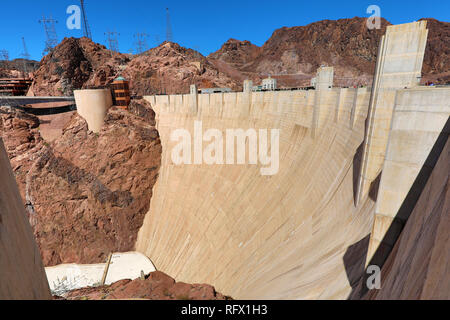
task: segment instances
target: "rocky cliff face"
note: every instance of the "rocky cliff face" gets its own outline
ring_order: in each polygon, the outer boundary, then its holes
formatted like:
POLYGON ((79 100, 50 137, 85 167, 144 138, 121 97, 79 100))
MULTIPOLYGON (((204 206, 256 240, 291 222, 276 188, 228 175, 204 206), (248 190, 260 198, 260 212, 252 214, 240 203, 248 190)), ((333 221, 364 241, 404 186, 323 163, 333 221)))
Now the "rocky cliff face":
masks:
POLYGON ((13 78, 21 78, 25 76, 25 70, 30 73, 38 69, 39 65, 39 61, 24 59, 16 59, 12 60, 4 61, 6 60, 0 60, 0 77, 13 78))
POLYGON ((211 59, 219 60, 235 65, 233 66, 242 67, 249 63, 253 61, 253 59, 257 58, 261 51, 261 48, 253 44, 249 41, 241 41, 234 39, 229 39, 219 50, 209 55, 208 58, 211 59))
POLYGON ((263 45, 260 56, 250 65, 245 69, 261 73, 284 74, 301 73, 310 74, 315 73, 317 68, 324 64, 337 67, 338 74, 345 72, 350 75, 359 75, 365 73, 372 73, 375 65, 379 41, 389 24, 386 20, 382 19, 382 28, 378 30, 369 30, 366 25, 367 19, 361 18, 335 20, 325 20, 301 27, 283 28, 276 30, 268 41, 263 45))
POLYGON ((23 73, 17 70, 8 69, 4 68, 0 65, 0 78, 19 78, 23 77, 23 73))
POLYGON ((115 109, 109 110, 102 130, 98 135, 88 131, 86 122, 76 114, 64 130, 62 136, 50 144, 43 142, 37 129, 39 122, 35 117, 22 113, 2 113, 1 133, 6 145, 40 250, 45 265, 50 266, 65 263, 102 263, 110 252, 121 252, 132 251, 145 215, 149 208, 153 187, 158 175, 161 158, 161 145, 158 132, 155 128, 154 113, 145 101, 134 101, 131 107, 131 112, 115 109))
POLYGON ((22 199, 26 199, 25 187, 27 174, 36 158, 36 154, 43 148, 44 142, 39 132, 39 119, 35 116, 16 109, 12 109, 5 107, 0 107, 0 137, 2 137, 11 163, 12 168, 16 176, 16 180, 18 184, 22 199))
POLYGON ((193 50, 184 48, 175 43, 165 42, 158 47, 150 50, 141 55, 134 58, 123 72, 124 77, 130 80, 130 84, 132 92, 137 95, 164 93, 170 94, 181 93, 188 93, 190 85, 196 83, 200 88, 221 87, 229 87, 235 89, 239 88, 240 84, 227 75, 220 71, 204 57, 199 53, 193 50))
MULTIPOLYGON (((249 51, 257 56, 246 60, 242 58, 249 56, 243 48, 250 47, 241 45, 233 41, 224 45, 220 50, 210 55, 209 58, 219 60, 222 65, 222 70, 226 70, 226 65, 238 72, 264 77, 270 74, 278 78, 281 85, 307 85, 316 72, 317 68, 322 65, 335 66, 336 85, 365 84, 370 83, 373 75, 381 36, 385 34, 386 27, 392 24, 382 18, 382 28, 378 30, 369 30, 366 26, 367 18, 357 18, 333 20, 324 20, 300 27, 282 28, 275 31, 270 39, 258 50, 254 49, 249 51)), ((450 36, 450 23, 438 21, 434 19, 421 19, 428 21, 429 37, 424 62, 424 79, 440 79, 442 83, 449 76, 450 36)))
POLYGON ((335 66, 335 76, 340 79, 337 85, 348 85, 355 82, 367 83, 371 80, 376 61, 379 41, 390 23, 383 19, 381 30, 369 30, 366 25, 367 18, 352 18, 354 19, 325 20, 299 27, 286 27, 276 30, 268 41, 258 50, 253 50, 254 56, 245 63, 241 64, 242 59, 237 58, 235 63, 230 61, 229 56, 233 57, 234 48, 226 46, 217 52, 211 55, 247 74, 254 74, 254 77, 248 76, 253 79, 260 79, 271 75, 278 80, 280 86, 308 86, 311 78, 315 75, 317 68, 323 65, 335 66), (226 54, 224 50, 231 53, 226 54))
POLYGON ((241 41, 234 39, 230 39, 217 51, 208 56, 208 61, 216 67, 221 72, 238 81, 239 81, 240 86, 245 79, 250 79, 258 83, 262 79, 261 75, 253 71, 245 70, 261 53, 261 48, 253 44, 249 41, 241 41))
POLYGON ((30 89, 30 95, 43 96, 48 95, 52 96, 71 95, 75 89, 87 88, 93 86, 102 86, 110 83, 124 65, 128 63, 129 59, 126 55, 113 53, 101 45, 97 44, 86 38, 74 39, 76 38, 65 38, 51 53, 44 57, 40 64, 40 68, 33 75, 33 83, 30 89))
POLYGON ((422 82, 430 81, 440 83, 450 83, 450 23, 446 22, 442 22, 432 18, 422 19, 427 21, 427 27, 429 30, 428 41, 424 59, 423 72, 424 77, 422 82))

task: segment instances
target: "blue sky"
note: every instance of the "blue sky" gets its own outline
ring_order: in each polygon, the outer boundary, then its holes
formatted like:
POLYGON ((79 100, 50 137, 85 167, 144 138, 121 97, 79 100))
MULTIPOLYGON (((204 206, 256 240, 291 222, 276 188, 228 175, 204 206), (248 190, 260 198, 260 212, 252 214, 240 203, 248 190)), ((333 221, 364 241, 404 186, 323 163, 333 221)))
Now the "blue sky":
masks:
MULTIPOLYGON (((206 55, 220 48, 222 44, 230 38, 248 40, 261 46, 272 34, 274 30, 284 26, 300 26, 324 19, 352 18, 356 16, 367 17, 366 8, 374 3, 380 7, 382 16, 394 24, 410 22, 425 17, 432 17, 442 21, 450 21, 450 0, 421 1, 413 0, 385 0, 381 1, 371 0, 336 0, 307 1, 299 0, 269 1, 265 0, 189 1, 171 0, 163 1, 141 0, 86 0, 87 13, 94 41, 106 44, 105 31, 118 31, 120 52, 129 52, 134 46, 134 33, 144 32, 150 35, 147 41, 149 47, 156 46, 155 36, 159 37, 160 41, 165 40, 166 18, 165 8, 169 7, 171 11, 171 18, 174 40, 183 46, 196 49, 206 55)), ((25 37, 28 49, 33 59, 40 60, 44 49, 45 37, 44 29, 37 21, 44 15, 51 15, 59 21, 56 26, 59 42, 65 37, 82 37, 82 30, 69 30, 66 26, 67 17, 66 10, 69 5, 79 4, 79 0, 1 0, 0 39, 0 49, 8 49, 11 59, 19 57, 22 51, 21 37, 25 37)))

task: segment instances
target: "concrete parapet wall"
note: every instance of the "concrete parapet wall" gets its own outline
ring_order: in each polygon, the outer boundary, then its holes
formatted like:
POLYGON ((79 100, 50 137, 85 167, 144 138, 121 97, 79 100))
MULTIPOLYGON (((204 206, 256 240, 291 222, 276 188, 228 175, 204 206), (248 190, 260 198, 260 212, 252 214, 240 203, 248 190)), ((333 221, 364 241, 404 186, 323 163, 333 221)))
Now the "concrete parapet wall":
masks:
POLYGON ((325 124, 331 116, 335 122, 346 122, 350 130, 354 125, 357 118, 366 116, 371 91, 366 88, 355 89, 337 88, 320 92, 316 90, 302 91, 287 91, 249 92, 202 94, 195 95, 191 94, 180 95, 148 96, 144 97, 156 110, 158 114, 173 113, 189 116, 195 116, 199 119, 211 117, 222 119, 262 119, 262 114, 268 114, 272 116, 287 115, 294 117, 297 125, 310 129, 326 129, 325 124), (313 118, 316 109, 317 120, 313 118))

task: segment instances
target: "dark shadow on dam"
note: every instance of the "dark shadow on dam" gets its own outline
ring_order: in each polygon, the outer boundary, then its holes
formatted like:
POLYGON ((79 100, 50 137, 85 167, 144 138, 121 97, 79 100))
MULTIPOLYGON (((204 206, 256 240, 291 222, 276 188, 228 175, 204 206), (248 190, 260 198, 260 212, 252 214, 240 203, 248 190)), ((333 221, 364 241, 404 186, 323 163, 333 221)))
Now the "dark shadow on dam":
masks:
MULTIPOLYGON (((411 188, 401 206, 394 220, 383 239, 381 244, 375 253, 368 266, 379 266, 381 269, 388 258, 394 247, 389 246, 385 243, 396 243, 400 236, 424 189, 439 159, 448 140, 450 129, 450 118, 448 118, 446 123, 429 154, 411 188)), ((365 262, 367 255, 369 244, 370 235, 358 242, 348 247, 343 259, 349 283, 353 289, 348 298, 350 300, 356 300, 364 298, 369 291, 366 285, 367 280, 370 275, 365 268, 365 262)))
POLYGON ((364 148, 364 140, 358 148, 353 158, 353 192, 354 204, 356 207, 357 203, 358 182, 361 169, 363 152, 364 148))
POLYGON ((368 234, 365 238, 350 246, 347 250, 343 258, 346 272, 349 283, 353 290, 356 288, 364 272, 370 238, 368 234))

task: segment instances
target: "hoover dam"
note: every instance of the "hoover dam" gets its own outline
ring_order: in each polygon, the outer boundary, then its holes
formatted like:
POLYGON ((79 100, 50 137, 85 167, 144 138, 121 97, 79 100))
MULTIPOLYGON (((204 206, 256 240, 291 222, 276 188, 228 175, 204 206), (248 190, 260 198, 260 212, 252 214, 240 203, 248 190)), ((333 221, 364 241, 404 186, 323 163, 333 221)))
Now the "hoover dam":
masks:
MULTIPOLYGON (((200 94, 194 85, 189 95, 144 96, 156 113, 156 124, 162 143, 162 164, 149 209, 138 235, 135 249, 151 259, 156 269, 186 283, 209 283, 219 291, 236 299, 353 299, 370 298, 405 299, 449 299, 449 199, 448 188, 450 147, 448 141, 450 106, 450 87, 420 87, 419 82, 427 37, 426 21, 388 27, 380 45, 373 88, 333 88, 333 68, 324 66, 318 70, 315 90, 254 92, 244 85, 244 92, 200 94), (279 168, 274 175, 261 175, 262 164, 175 164, 171 153, 178 142, 172 140, 172 132, 183 128, 194 135, 195 125, 201 121, 203 132, 213 129, 223 133, 230 129, 255 130, 279 130, 279 168), (375 292, 365 289, 366 268, 371 265, 381 267, 382 287, 375 292)), ((42 265, 25 263, 36 260, 31 238, 28 250, 11 255, 19 260, 4 267, 16 273, 31 272, 41 275, 30 285, 27 279, 7 278, 0 280, 32 287, 47 299, 48 290, 40 280, 44 277, 42 265), (28 265, 26 270, 11 270, 17 265, 28 265)), ((0 250, 7 250, 9 237, 22 238, 23 226, 3 226, 0 219, 0 250)), ((23 297, 20 285, 16 291, 0 292, 0 296, 23 297)), ((88 124, 98 127, 97 111, 88 124)), ((2 196, 0 204, 9 203, 8 196, 2 196)), ((250 149, 251 140, 248 136, 244 145, 250 149)), ((2 157, 2 171, 9 165, 2 157)))
MULTIPOLYGON (((426 25, 422 22, 390 27, 381 44, 374 89, 350 89, 332 88, 332 70, 325 68, 319 69, 317 90, 285 92, 255 92, 204 94, 161 96, 146 97, 155 110, 163 147, 162 166, 149 211, 139 234, 136 248, 151 258, 157 268, 171 274, 182 281, 211 283, 223 293, 241 299, 346 299, 374 254, 393 245, 389 226, 404 223, 406 218, 396 216, 441 132, 448 134, 450 88, 418 88, 416 79, 420 75, 427 34, 426 25), (194 122, 201 120, 204 130, 280 128, 280 171, 272 176, 261 176, 260 166, 244 165, 174 165, 170 156, 175 144, 171 139, 171 132, 181 127, 194 133, 194 122)), ((385 258, 379 253, 375 257, 382 265, 385 258)))

